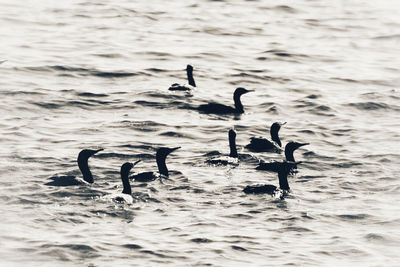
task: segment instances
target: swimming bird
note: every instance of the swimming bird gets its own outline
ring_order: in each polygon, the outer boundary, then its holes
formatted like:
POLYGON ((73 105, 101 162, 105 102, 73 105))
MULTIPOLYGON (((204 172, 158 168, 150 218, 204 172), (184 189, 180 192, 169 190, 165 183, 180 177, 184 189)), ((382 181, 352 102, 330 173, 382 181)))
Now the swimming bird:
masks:
POLYGON ((290 170, 294 168, 298 163, 294 162, 290 162, 284 161, 285 162, 281 162, 277 163, 278 170, 277 168, 279 183, 279 188, 274 185, 269 184, 263 185, 258 185, 246 186, 243 190, 244 193, 249 194, 266 194, 275 195, 279 194, 281 199, 282 198, 287 194, 290 189, 287 177, 290 172, 290 170))
POLYGON ((131 187, 129 180, 129 174, 131 170, 136 164, 140 162, 140 160, 139 160, 134 163, 127 162, 122 165, 121 168, 120 173, 123 186, 123 189, 122 194, 120 194, 116 196, 114 196, 114 200, 118 202, 122 202, 131 203, 133 202, 131 187))
POLYGON ((255 90, 249 90, 240 87, 236 89, 233 95, 234 103, 234 107, 228 106, 222 104, 216 103, 210 103, 201 105, 197 108, 200 112, 210 114, 239 114, 244 113, 244 109, 240 98, 243 94, 245 94, 249 92, 253 92, 255 90))
POLYGON ((94 180, 88 164, 88 159, 100 151, 105 150, 102 148, 96 150, 86 149, 85 149, 81 151, 80 152, 77 159, 78 165, 83 177, 83 180, 77 177, 73 176, 67 176, 51 177, 52 182, 47 183, 44 185, 59 186, 67 186, 85 184, 89 183, 90 184, 94 182, 94 180))
POLYGON ((191 65, 187 65, 186 69, 189 86, 187 85, 183 85, 176 83, 172 84, 169 88, 168 90, 175 91, 187 91, 192 90, 196 85, 193 76, 193 68, 191 65))
MULTIPOLYGON (((294 151, 302 146, 309 145, 309 143, 290 142, 286 144, 285 149, 285 157, 287 162, 295 162, 294 156, 293 155, 294 151)), ((267 171, 278 172, 280 166, 280 162, 261 162, 256 168, 256 170, 263 170, 267 171)), ((291 169, 291 170, 295 169, 295 166, 291 169)))
POLYGON ((230 164, 237 165, 238 163, 238 155, 236 147, 236 133, 232 128, 228 133, 230 152, 229 156, 215 157, 217 158, 208 159, 206 162, 210 164, 221 165, 226 165, 230 164))
POLYGON ((169 176, 168 171, 166 164, 166 157, 171 153, 176 150, 180 148, 181 147, 176 147, 172 148, 162 147, 157 150, 156 155, 156 160, 158 168, 159 174, 159 175, 153 172, 145 172, 137 174, 134 175, 130 177, 130 179, 134 179, 135 181, 142 182, 149 182, 161 177, 167 177, 169 176))
POLYGON ((278 134, 280 129, 282 125, 286 124, 286 122, 283 123, 275 122, 271 125, 270 129, 270 133, 272 142, 265 138, 257 137, 252 137, 250 143, 244 147, 250 150, 256 152, 275 152, 280 153, 281 151, 281 147, 282 145, 278 134))

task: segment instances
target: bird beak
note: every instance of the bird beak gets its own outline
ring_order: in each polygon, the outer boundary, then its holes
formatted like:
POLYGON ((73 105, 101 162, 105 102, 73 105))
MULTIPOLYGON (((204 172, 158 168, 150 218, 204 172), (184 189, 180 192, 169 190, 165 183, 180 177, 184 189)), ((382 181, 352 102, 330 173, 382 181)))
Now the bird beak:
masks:
POLYGON ((142 161, 140 160, 137 161, 132 164, 132 168, 133 167, 140 162, 142 161))
POLYGON ((92 155, 94 155, 99 152, 105 150, 103 148, 99 148, 101 149, 94 150, 92 155))
POLYGON ((247 90, 246 94, 247 93, 256 91, 254 90, 247 90))
POLYGON ((280 123, 281 126, 285 125, 287 122, 282 122, 284 123, 280 123))
POLYGON ((171 152, 175 151, 176 150, 182 148, 180 147, 174 147, 176 148, 171 148, 171 152))
POLYGON ((309 143, 299 143, 298 146, 299 147, 311 144, 309 143))

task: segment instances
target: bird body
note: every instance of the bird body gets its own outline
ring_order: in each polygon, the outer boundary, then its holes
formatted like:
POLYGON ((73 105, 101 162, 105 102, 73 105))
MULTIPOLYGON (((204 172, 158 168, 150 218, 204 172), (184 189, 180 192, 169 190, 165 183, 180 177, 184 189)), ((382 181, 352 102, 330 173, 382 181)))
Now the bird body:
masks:
MULTIPOLYGON (((285 152, 286 162, 295 162, 293 154, 295 150, 302 146, 307 145, 310 143, 305 143, 289 142, 285 147, 285 152)), ((278 172, 281 163, 276 161, 272 162, 261 162, 256 168, 256 170, 261 170, 274 172, 278 172)), ((295 164, 292 169, 289 170, 292 171, 296 168, 295 164)))
POLYGON ((121 194, 117 194, 112 196, 112 199, 117 202, 122 203, 126 203, 130 204, 133 203, 133 199, 132 195, 131 186, 129 180, 129 173, 134 166, 141 161, 139 160, 134 163, 133 164, 129 162, 124 163, 121 167, 120 173, 123 186, 123 190, 121 194))
POLYGON ((187 65, 186 69, 187 75, 187 77, 189 85, 183 85, 176 83, 172 84, 169 88, 168 90, 173 91, 189 91, 195 88, 196 86, 193 76, 193 68, 191 65, 187 65))
POLYGON ((234 101, 234 107, 229 106, 217 103, 209 103, 198 106, 198 110, 203 113, 210 114, 239 114, 244 113, 244 109, 240 99, 241 95, 245 94, 249 92, 252 92, 254 90, 248 90, 244 88, 237 88, 234 93, 233 97, 234 101))
POLYGON ((279 194, 282 198, 290 189, 287 178, 290 171, 291 169, 295 167, 295 166, 300 163, 293 162, 289 162, 285 161, 284 162, 280 162, 277 166, 278 166, 278 170, 279 188, 273 185, 268 184, 264 185, 256 185, 246 186, 243 190, 244 193, 249 194, 266 194, 275 195, 279 194))
POLYGON ((144 172, 133 175, 129 178, 139 182, 150 182, 156 180, 157 178, 168 177, 169 175, 168 170, 166 164, 166 157, 171 153, 177 149, 181 148, 180 147, 176 147, 172 148, 162 147, 157 150, 156 156, 156 160, 159 173, 159 175, 154 172, 144 172))
POLYGON ((230 152, 229 156, 221 156, 209 159, 205 162, 207 163, 215 165, 238 165, 238 155, 236 145, 236 133, 232 128, 228 133, 229 140, 230 152))
POLYGON ((49 178, 52 181, 45 184, 45 185, 54 186, 70 186, 88 184, 92 184, 94 181, 92 174, 89 168, 88 161, 89 158, 100 151, 104 150, 102 149, 93 150, 89 149, 83 149, 79 154, 77 160, 78 166, 82 174, 83 178, 72 176, 57 176, 49 178))
POLYGON ((282 125, 287 124, 285 123, 287 122, 283 123, 276 122, 271 125, 270 129, 271 141, 265 138, 259 137, 252 137, 249 144, 245 146, 247 147, 246 148, 254 152, 274 152, 279 153, 282 151, 281 146, 281 142, 278 134, 280 129, 282 125))

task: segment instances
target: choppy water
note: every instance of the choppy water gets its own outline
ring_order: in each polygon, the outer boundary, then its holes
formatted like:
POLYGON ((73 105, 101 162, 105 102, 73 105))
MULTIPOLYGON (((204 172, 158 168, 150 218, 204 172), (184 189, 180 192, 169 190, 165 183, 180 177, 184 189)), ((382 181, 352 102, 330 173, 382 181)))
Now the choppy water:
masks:
MULTIPOLYGON (((305 265, 335 265, 385 266, 398 264, 400 240, 399 176, 400 146, 400 31, 400 6, 397 1, 247 1, 114 1, 1 1, 0 6, 1 60, 8 60, 0 65, 0 143, 1 147, 0 208, 0 265, 38 265, 115 266, 168 264, 180 266, 305 265), (293 192, 284 201, 265 196, 249 196, 242 193, 244 185, 266 182, 277 184, 276 174, 255 171, 255 161, 243 160, 237 168, 210 166, 204 163, 210 150, 228 154, 227 131, 234 126, 241 153, 249 153, 243 148, 252 135, 266 135, 266 127, 275 121, 288 121, 280 133, 284 144, 291 140, 312 143, 294 153, 297 159, 304 162, 297 175, 289 180, 293 192), (134 170, 143 171, 155 169, 154 154, 158 146, 183 146, 167 158, 172 180, 153 183, 147 187, 133 186, 133 191, 150 194, 148 198, 138 200, 131 205, 116 204, 106 197, 121 190, 119 167, 126 161, 143 160, 134 170), (82 148, 106 148, 89 162, 96 181, 92 186, 52 187, 44 185, 51 176, 80 175, 75 159, 82 148), (257 90, 242 97, 246 113, 240 117, 204 115, 187 108, 212 100, 230 104, 234 88, 239 86, 257 90), (185 82, 185 64, 192 64, 198 89, 190 96, 170 92, 166 89, 174 82, 185 82)), ((264 153, 257 156, 265 160, 281 157, 264 153)))

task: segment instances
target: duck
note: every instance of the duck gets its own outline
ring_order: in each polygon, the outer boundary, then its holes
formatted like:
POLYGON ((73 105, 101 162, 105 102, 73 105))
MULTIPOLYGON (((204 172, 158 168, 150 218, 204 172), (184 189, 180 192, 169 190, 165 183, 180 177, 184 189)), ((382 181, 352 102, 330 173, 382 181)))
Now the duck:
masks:
POLYGON ((277 163, 277 168, 279 183, 279 187, 270 184, 256 185, 252 185, 246 186, 242 191, 246 194, 268 194, 274 196, 278 196, 282 199, 288 194, 290 189, 287 177, 290 172, 290 170, 294 168, 299 162, 294 162, 285 161, 277 163))
POLYGON ((230 152, 229 156, 222 156, 214 158, 208 159, 205 163, 216 165, 238 165, 238 155, 236 145, 236 133, 233 129, 229 129, 228 133, 230 152))
POLYGON ((130 179, 132 179, 137 182, 143 182, 145 183, 153 181, 157 179, 158 178, 168 178, 169 176, 168 170, 166 164, 166 157, 171 153, 176 150, 180 148, 181 147, 176 147, 170 148, 166 147, 162 147, 157 150, 156 155, 156 160, 159 173, 158 175, 156 172, 146 172, 140 173, 130 176, 130 179))
POLYGON ((45 184, 45 185, 52 186, 69 186, 86 184, 90 184, 94 183, 94 180, 88 164, 88 159, 97 153, 104 150, 105 149, 101 148, 96 150, 88 149, 84 149, 79 152, 77 160, 78 166, 82 174, 83 179, 73 176, 57 176, 49 178, 52 181, 45 184))
POLYGON ((270 129, 271 141, 265 138, 259 137, 251 137, 250 143, 244 147, 248 149, 249 150, 255 152, 274 152, 279 153, 283 150, 281 148, 282 146, 281 141, 278 134, 281 127, 282 126, 286 124, 286 122, 283 123, 275 122, 271 125, 270 129))
POLYGON ((191 65, 187 65, 186 69, 187 77, 189 85, 183 85, 176 83, 172 84, 169 88, 168 90, 173 91, 189 91, 196 87, 196 85, 195 81, 193 77, 193 68, 191 65))
POLYGON ((247 93, 255 91, 253 90, 248 90, 244 88, 240 87, 235 90, 233 95, 234 103, 234 107, 221 104, 212 102, 212 103, 203 104, 199 106, 197 108, 199 112, 207 114, 240 114, 244 113, 244 108, 241 102, 241 96, 247 93))
POLYGON ((121 203, 133 203, 133 200, 131 187, 129 179, 129 174, 132 168, 140 162, 142 160, 139 160, 133 163, 127 162, 125 162, 121 167, 120 172, 123 188, 122 193, 117 195, 113 197, 114 201, 121 203))
MULTIPOLYGON (((310 144, 308 143, 307 143, 290 142, 286 144, 285 149, 285 157, 287 162, 295 162, 295 160, 293 154, 295 150, 303 146, 308 145, 310 144)), ((258 166, 257 165, 256 170, 262 170, 267 171, 278 172, 278 171, 280 167, 280 162, 260 162, 258 166)), ((297 169, 296 168, 295 164, 294 166, 291 170, 297 169)))

